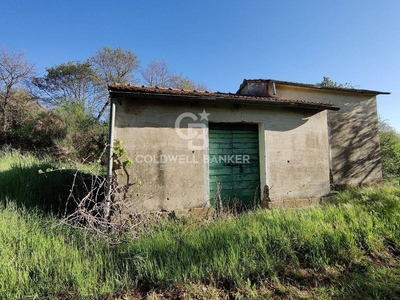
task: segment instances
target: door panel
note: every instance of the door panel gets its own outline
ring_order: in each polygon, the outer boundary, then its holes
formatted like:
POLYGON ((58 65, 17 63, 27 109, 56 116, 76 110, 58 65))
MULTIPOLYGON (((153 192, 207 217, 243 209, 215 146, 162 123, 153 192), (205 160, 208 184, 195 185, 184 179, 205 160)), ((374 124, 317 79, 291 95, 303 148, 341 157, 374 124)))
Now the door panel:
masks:
POLYGON ((245 206, 251 206, 258 202, 260 195, 259 187, 260 181, 259 156, 258 124, 228 123, 209 123, 209 166, 211 203, 214 204, 216 199, 220 199, 224 205, 230 205, 233 201, 245 206))

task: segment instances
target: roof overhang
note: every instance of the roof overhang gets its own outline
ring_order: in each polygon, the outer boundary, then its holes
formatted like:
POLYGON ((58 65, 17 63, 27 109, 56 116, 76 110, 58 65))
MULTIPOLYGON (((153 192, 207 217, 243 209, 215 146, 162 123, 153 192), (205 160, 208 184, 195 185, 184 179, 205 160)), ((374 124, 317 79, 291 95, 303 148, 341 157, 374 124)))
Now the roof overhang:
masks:
POLYGON ((123 95, 124 97, 140 99, 155 99, 175 101, 204 101, 239 104, 253 104, 269 106, 287 107, 320 110, 339 110, 339 108, 332 103, 307 101, 301 100, 285 99, 269 97, 262 97, 215 92, 188 90, 184 90, 168 88, 150 87, 131 85, 114 84, 108 86, 109 92, 111 97, 119 97, 123 95))

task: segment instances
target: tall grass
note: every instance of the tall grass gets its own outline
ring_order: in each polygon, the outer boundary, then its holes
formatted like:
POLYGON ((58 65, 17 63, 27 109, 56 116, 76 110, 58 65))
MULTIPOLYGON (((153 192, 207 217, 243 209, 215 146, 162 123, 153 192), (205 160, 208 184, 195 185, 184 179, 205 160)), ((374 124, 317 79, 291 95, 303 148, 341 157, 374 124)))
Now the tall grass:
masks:
POLYGON ((123 284, 122 277, 124 272, 121 263, 105 243, 97 239, 93 239, 82 232, 63 226, 57 226, 57 221, 49 217, 45 217, 37 212, 18 209, 10 205, 6 208, 2 208, 0 215, 0 298, 5 299, 31 298, 42 299, 46 297, 53 297, 60 294, 80 296, 111 294, 123 284))
MULTIPOLYGON (((242 285, 257 284, 268 278, 284 277, 299 268, 321 269, 338 266, 350 270, 356 266, 365 266, 366 257, 391 258, 391 248, 400 246, 400 187, 350 189, 337 195, 336 204, 298 210, 258 210, 226 218, 201 222, 185 219, 159 221, 152 231, 136 235, 135 239, 127 237, 123 243, 110 246, 100 237, 60 224, 56 218, 43 213, 32 205, 27 209, 17 201, 17 197, 28 197, 31 204, 35 203, 34 193, 13 191, 25 181, 28 187, 34 179, 28 176, 16 186, 5 179, 4 175, 18 166, 25 170, 33 165, 42 164, 33 158, 14 157, 18 161, 9 168, 0 169, 0 199, 3 203, 0 209, 0 298, 50 298, 62 295, 66 297, 104 297, 126 289, 152 290, 158 288, 167 288, 174 284, 199 282, 225 288, 234 288, 242 285)), ((367 287, 365 282, 362 288, 378 298, 396 296, 395 283, 387 288, 367 287)), ((350 290, 349 294, 353 293, 361 284, 343 283, 343 291, 350 290)), ((30 170, 32 177, 37 176, 37 170, 30 170)))
POLYGON ((300 266, 316 268, 321 268, 327 265, 348 265, 360 260, 364 254, 385 253, 384 238, 391 238, 399 244, 400 202, 398 197, 396 205, 378 215, 371 214, 369 210, 375 208, 375 204, 365 207, 359 204, 335 205, 295 211, 279 210, 267 211, 261 210, 247 213, 238 218, 213 222, 199 227, 193 226, 170 224, 171 227, 153 233, 151 237, 143 238, 126 246, 129 253, 134 253, 135 257, 141 257, 141 260, 134 260, 138 280, 150 286, 163 285, 184 281, 188 279, 197 281, 228 284, 233 286, 243 284, 249 279, 256 282, 264 278, 270 277, 300 266))
MULTIPOLYGON (((39 158, 29 154, 24 154, 18 151, 8 151, 0 152, 0 200, 5 204, 4 199, 11 199, 16 205, 32 208, 38 208, 44 211, 61 215, 65 214, 66 204, 73 188, 75 193, 85 192, 85 185, 90 186, 93 179, 92 173, 99 174, 102 169, 95 165, 91 166, 76 163, 66 164, 57 163, 44 158, 39 158), (78 174, 81 181, 76 180, 78 174)), ((70 203, 68 209, 73 209, 73 203, 70 203)))

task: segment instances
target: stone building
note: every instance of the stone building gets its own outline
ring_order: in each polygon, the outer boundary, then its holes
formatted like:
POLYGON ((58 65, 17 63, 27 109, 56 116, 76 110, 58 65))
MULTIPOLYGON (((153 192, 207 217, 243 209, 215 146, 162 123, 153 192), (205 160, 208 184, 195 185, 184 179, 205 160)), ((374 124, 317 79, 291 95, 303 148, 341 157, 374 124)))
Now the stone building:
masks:
POLYGON ((315 85, 261 79, 257 80, 244 80, 237 93, 227 93, 181 90, 164 88, 114 84, 109 86, 111 103, 110 141, 121 143, 127 156, 119 158, 115 157, 113 166, 109 168, 115 182, 121 187, 119 197, 129 204, 129 210, 136 211, 205 211, 215 203, 227 204, 235 202, 247 207, 259 203, 267 207, 286 206, 295 207, 318 203, 322 197, 329 195, 333 185, 355 185, 377 183, 382 180, 377 119, 376 96, 385 93, 369 90, 319 87, 315 85), (134 164, 124 165, 123 159, 131 159, 134 164))

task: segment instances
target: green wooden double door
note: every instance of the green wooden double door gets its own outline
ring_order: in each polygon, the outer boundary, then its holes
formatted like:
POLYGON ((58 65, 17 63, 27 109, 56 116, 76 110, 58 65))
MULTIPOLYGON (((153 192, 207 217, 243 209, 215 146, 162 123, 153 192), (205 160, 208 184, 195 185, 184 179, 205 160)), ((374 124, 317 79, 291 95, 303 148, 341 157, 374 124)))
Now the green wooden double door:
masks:
POLYGON ((230 123, 209 123, 209 165, 210 187, 210 197, 211 204, 221 201, 224 206, 236 205, 248 207, 258 203, 260 198, 260 178, 259 155, 258 124, 230 123))

